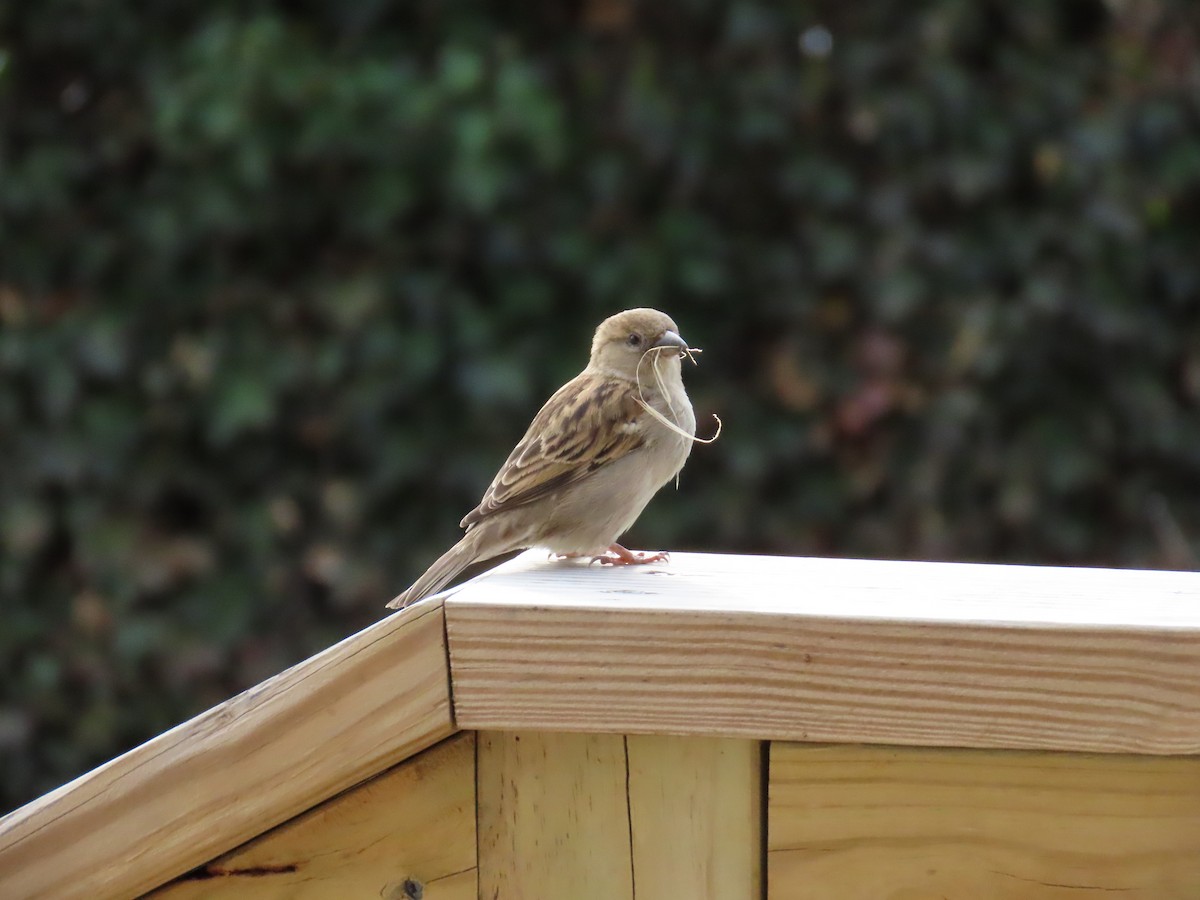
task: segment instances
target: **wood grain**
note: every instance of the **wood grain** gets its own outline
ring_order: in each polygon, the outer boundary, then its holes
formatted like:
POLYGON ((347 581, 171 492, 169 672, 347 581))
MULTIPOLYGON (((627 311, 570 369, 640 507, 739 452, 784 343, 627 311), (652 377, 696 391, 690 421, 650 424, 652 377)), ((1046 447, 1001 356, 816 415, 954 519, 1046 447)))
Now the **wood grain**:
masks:
POLYGON ((62 900, 128 897, 158 886, 453 733, 445 653, 443 609, 437 602, 403 611, 0 819, 0 896, 62 900))
POLYGON ((1172 754, 1200 753, 1200 574, 676 554, 668 565, 619 570, 546 562, 543 553, 525 554, 447 598, 446 610, 457 721, 463 728, 683 734, 814 741, 1172 754))
POLYGON ((152 893, 153 900, 312 900, 362 897, 409 900, 417 893, 425 900, 476 900, 475 796, 475 734, 461 733, 442 742, 369 781, 339 795, 152 893))
POLYGON ((762 877, 761 793, 761 743, 753 741, 640 736, 481 732, 478 739, 478 781, 480 896, 500 900, 606 900, 628 898, 711 900, 760 896, 762 877))
POLYGON ((629 801, 635 893, 638 898, 713 900, 760 897, 762 881, 762 745, 759 741, 659 736, 630 736, 627 740, 629 801))
POLYGON ((1200 895, 1200 758, 800 745, 775 743, 770 750, 768 837, 768 897, 772 900, 880 900, 884 898, 988 898, 992 900, 1075 900, 1117 896, 1131 900, 1192 900, 1200 895))
POLYGON ((478 734, 477 787, 480 897, 494 900, 634 900, 624 741, 620 735, 570 735, 526 732, 478 734))

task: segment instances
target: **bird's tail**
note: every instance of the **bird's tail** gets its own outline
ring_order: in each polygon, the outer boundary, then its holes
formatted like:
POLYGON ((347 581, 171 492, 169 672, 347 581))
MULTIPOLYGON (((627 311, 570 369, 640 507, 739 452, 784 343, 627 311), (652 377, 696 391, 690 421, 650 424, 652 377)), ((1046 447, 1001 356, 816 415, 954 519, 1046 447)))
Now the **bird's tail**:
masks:
POLYGON ((414 584, 386 605, 390 609, 400 609, 442 589, 456 576, 478 559, 479 535, 481 529, 473 528, 470 532, 434 562, 414 584))

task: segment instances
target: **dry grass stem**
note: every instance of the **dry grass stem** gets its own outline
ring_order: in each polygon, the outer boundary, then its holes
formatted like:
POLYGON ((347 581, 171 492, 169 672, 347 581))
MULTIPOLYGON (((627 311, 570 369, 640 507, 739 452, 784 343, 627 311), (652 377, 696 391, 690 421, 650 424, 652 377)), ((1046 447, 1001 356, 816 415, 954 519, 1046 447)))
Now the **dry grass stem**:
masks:
MULTIPOLYGON (((721 433, 722 422, 714 412, 713 417, 717 424, 715 433, 707 439, 698 437, 683 430, 677 423, 678 416, 670 400, 670 395, 663 383, 659 362, 662 357, 657 351, 663 348, 651 348, 643 354, 642 360, 652 353, 651 365, 659 393, 667 402, 673 421, 654 408, 644 399, 641 378, 641 363, 639 362, 637 373, 638 403, 654 418, 666 427, 681 436, 696 443, 709 444, 715 441, 721 433)), ((680 359, 686 356, 696 364, 693 354, 702 352, 701 348, 688 348, 680 352, 680 359)))

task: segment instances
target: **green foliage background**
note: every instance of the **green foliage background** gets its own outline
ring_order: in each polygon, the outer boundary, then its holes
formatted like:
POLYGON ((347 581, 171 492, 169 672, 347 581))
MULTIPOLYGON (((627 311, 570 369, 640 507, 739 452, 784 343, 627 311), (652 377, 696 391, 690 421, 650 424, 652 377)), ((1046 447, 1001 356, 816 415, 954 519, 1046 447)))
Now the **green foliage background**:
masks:
POLYGON ((15 806, 363 626, 444 547, 543 398, 583 365, 591 330, 605 315, 636 304, 664 307, 705 355, 687 375, 702 422, 714 411, 726 421, 721 441, 695 450, 679 492, 665 491, 634 530, 633 545, 710 550, 1190 568, 1200 538, 1200 16, 1194 4, 1143 0, 760 2, 589 0, 581 4, 251 2, 94 4, 47 0, 0 6, 0 809, 15 806))

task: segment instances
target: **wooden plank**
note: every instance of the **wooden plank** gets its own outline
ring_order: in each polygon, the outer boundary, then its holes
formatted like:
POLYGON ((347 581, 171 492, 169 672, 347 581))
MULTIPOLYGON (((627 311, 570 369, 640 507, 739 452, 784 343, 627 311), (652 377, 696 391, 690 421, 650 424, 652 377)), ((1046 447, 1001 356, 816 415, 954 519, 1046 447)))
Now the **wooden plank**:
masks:
POLYGON ((791 740, 1171 754, 1200 753, 1200 573, 1186 573, 676 554, 669 564, 613 569, 568 562, 550 563, 537 551, 526 553, 448 597, 446 609, 457 720, 462 728, 682 734, 791 740))
POLYGON ((127 897, 158 886, 453 733, 445 653, 443 609, 436 601, 401 612, 0 819, 0 897, 90 898, 127 897))
POLYGON ((537 732, 481 732, 478 741, 478 810, 480 897, 534 900, 682 897, 704 900, 760 896, 762 877, 761 792, 761 744, 755 741, 646 736, 590 735, 537 732))
POLYGON ((462 732, 369 781, 338 796, 192 872, 186 874, 150 895, 155 900, 309 900, 366 897, 388 900, 476 900, 475 793, 475 734, 462 732))
POLYGON ((1073 900, 1118 896, 1132 900, 1190 900, 1200 896, 1200 758, 774 744, 770 753, 768 841, 768 896, 774 900, 875 900, 880 897, 985 897, 991 900, 1073 900))
POLYGON ((505 900, 633 900, 633 891, 624 739, 618 735, 571 735, 527 732, 523 733, 482 733, 478 735, 477 788, 480 898, 505 900))
POLYGON ((760 897, 762 881, 762 745, 759 741, 661 736, 631 736, 627 739, 629 800, 635 893, 640 898, 687 898, 691 900, 722 900, 760 897))

